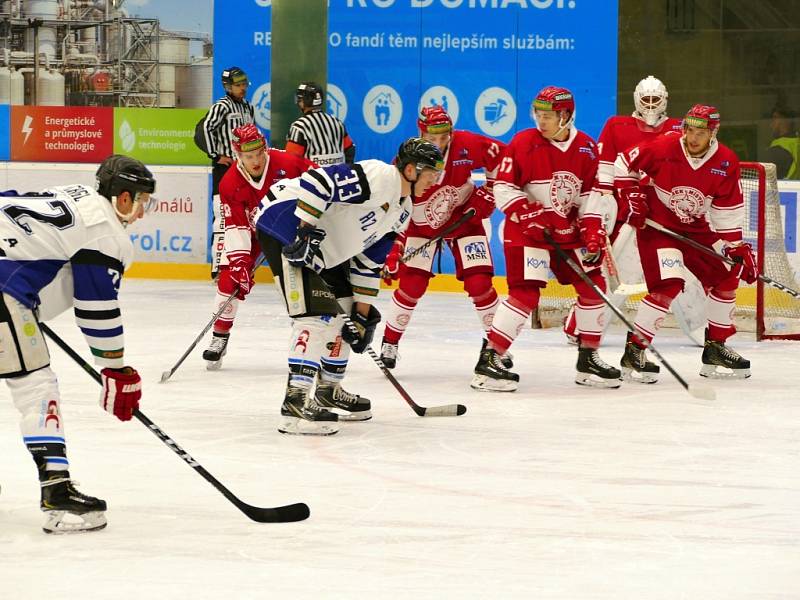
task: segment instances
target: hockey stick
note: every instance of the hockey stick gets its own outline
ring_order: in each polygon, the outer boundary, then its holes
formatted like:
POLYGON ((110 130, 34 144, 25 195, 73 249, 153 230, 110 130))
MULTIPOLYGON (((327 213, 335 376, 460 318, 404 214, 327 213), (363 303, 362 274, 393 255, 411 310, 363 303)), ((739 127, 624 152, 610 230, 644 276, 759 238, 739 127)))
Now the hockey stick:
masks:
MULTIPOLYGON (((370 346, 366 346, 366 352, 368 354, 390 382, 418 416, 422 417, 427 416, 459 416, 465 414, 466 410, 466 406, 459 404, 454 404, 426 407, 421 406, 417 404, 384 364, 381 359, 370 346)), ((337 300, 337 309, 351 333, 360 338, 357 328, 341 305, 337 300)), ((333 293, 329 285, 323 280, 329 291, 333 293)))
POLYGON ((468 208, 459 219, 445 229, 437 236, 429 240, 419 247, 405 254, 400 260, 401 263, 406 263, 411 259, 417 256, 427 249, 431 245, 444 239, 451 233, 466 222, 476 214, 476 210, 473 208, 468 208))
MULTIPOLYGON (((141 412, 137 409, 132 414, 187 464, 191 467, 210 483, 251 520, 262 523, 296 522, 307 519, 310 515, 309 507, 304 503, 299 503, 271 508, 256 507, 243 502, 204 468, 190 455, 160 428, 141 412)), ((41 330, 52 340, 98 383, 102 385, 102 380, 100 374, 63 340, 44 323, 40 323, 41 330)))
MULTIPOLYGON (((544 230, 544 236, 548 243, 552 245, 559 257, 593 290, 626 326, 632 333, 636 334, 634 325, 629 321, 621 310, 615 306, 605 294, 595 284, 584 271, 562 248, 552 237, 548 230, 544 230)), ((716 395, 712 387, 698 385, 690 385, 670 364, 655 347, 652 343, 646 343, 646 348, 650 350, 656 357, 689 394, 696 398, 707 400, 714 400, 716 395)))
MULTIPOLYGON (((729 265, 738 265, 739 263, 715 251, 714 249, 676 232, 650 219, 646 219, 645 222, 648 226, 690 246, 708 255, 713 256, 725 263, 729 265)), ((763 274, 758 274, 758 279, 768 285, 784 292, 795 298, 800 299, 800 292, 799 292, 780 283, 763 274)))
MULTIPOLYGON (((226 299, 208 323, 170 370, 162 372, 161 378, 159 383, 163 383, 167 382, 206 334, 220 316, 228 307, 239 292, 239 287, 237 284, 234 290, 226 299)), ((254 276, 255 272, 265 259, 262 254, 255 264, 250 274, 254 276)))

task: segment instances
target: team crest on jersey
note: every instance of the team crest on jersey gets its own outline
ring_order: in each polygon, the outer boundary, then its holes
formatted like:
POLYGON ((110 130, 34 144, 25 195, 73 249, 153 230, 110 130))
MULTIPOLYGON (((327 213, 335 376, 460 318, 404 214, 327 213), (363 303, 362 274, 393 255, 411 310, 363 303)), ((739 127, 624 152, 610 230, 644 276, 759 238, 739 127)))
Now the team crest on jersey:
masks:
POLYGON ((550 187, 550 197, 553 208, 558 215, 566 217, 569 213, 580 193, 581 182, 572 172, 566 171, 556 171, 553 175, 550 187))
POLYGON ((445 224, 452 214, 453 210, 459 203, 458 189, 453 186, 443 186, 434 192, 428 199, 426 203, 424 212, 427 223, 434 229, 438 228, 445 224))
POLYGON ((695 188, 687 186, 679 186, 672 189, 671 195, 669 199, 669 207, 672 212, 676 214, 682 223, 691 223, 701 216, 706 213, 706 198, 704 194, 695 188))

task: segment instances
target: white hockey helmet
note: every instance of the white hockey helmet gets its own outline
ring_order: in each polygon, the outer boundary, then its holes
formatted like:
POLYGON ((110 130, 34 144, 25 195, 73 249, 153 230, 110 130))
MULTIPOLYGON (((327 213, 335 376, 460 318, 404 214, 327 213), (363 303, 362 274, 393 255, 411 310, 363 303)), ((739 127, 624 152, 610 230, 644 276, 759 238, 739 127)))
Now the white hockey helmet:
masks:
POLYGON ((649 75, 638 83, 633 94, 636 111, 648 125, 653 126, 666 114, 667 107, 668 93, 666 88, 662 81, 651 75, 649 75))

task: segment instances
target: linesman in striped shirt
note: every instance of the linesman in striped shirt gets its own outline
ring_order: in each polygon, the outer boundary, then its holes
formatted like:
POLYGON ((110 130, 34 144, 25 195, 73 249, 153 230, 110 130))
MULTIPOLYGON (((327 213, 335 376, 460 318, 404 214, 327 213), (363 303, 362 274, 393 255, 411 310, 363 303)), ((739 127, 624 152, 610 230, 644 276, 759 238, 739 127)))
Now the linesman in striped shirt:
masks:
POLYGON ((323 110, 325 100, 323 88, 314 82, 303 82, 298 87, 296 93, 296 102, 303 115, 290 125, 285 150, 314 162, 320 166, 326 166, 345 163, 353 164, 355 157, 355 146, 348 134, 343 122, 323 110))
POLYGON ((233 131, 240 126, 255 123, 254 108, 245 98, 249 85, 247 74, 240 67, 232 66, 222 71, 221 79, 226 94, 210 107, 203 126, 208 157, 212 160, 213 203, 214 223, 212 237, 212 278, 216 278, 224 244, 224 219, 220 210, 219 184, 222 178, 234 161, 233 131))

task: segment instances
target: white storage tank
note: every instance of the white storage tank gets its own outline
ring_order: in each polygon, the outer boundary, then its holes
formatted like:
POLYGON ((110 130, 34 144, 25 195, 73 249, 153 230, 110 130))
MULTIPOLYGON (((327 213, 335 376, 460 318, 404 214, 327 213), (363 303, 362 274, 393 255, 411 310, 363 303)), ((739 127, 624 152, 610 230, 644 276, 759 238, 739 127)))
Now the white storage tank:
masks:
POLYGON ((212 58, 204 58, 192 65, 176 68, 176 84, 177 106, 184 108, 206 108, 212 104, 213 72, 212 58))
POLYGON ((10 78, 10 104, 15 105, 24 105, 25 92, 24 77, 22 73, 14 69, 11 69, 10 78))
POLYGON ((63 75, 57 71, 44 69, 39 73, 37 97, 38 105, 43 106, 65 106, 65 79, 63 75))
POLYGON ((10 104, 10 69, 5 66, 0 66, 0 104, 10 104))
POLYGON ((159 101, 158 106, 164 108, 174 108, 176 105, 176 99, 175 92, 160 92, 159 97, 159 101))
POLYGON ((25 16, 34 17, 51 20, 56 20, 58 16, 58 0, 24 0, 22 8, 22 11, 25 16))
MULTIPOLYGON (((56 38, 56 28, 44 26, 39 28, 39 49, 34 48, 34 32, 33 28, 28 28, 26 32, 25 51, 30 52, 45 53, 51 60, 56 58, 57 47, 56 38)), ((22 12, 25 17, 36 18, 53 21, 57 20, 59 12, 58 0, 25 0, 22 4, 22 12)))
POLYGON ((169 37, 161 36, 159 39, 159 52, 158 59, 160 63, 175 64, 189 64, 189 39, 178 37, 169 37))

